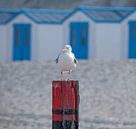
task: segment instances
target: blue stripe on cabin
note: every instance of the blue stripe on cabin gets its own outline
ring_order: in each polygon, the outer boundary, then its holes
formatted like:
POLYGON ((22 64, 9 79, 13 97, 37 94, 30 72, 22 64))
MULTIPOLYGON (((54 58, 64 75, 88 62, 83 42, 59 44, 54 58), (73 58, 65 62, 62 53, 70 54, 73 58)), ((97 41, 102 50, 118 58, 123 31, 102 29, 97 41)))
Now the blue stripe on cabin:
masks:
POLYGON ((129 50, 128 58, 136 58, 136 21, 130 21, 129 24, 129 49, 128 52, 129 50))
POLYGON ((29 24, 14 24, 13 27, 14 27, 14 31, 13 35, 14 35, 13 52, 13 59, 14 61, 18 60, 22 61, 20 60, 30 60, 31 56, 31 25, 29 24))
POLYGON ((88 57, 88 27, 89 29, 88 24, 87 22, 72 22, 70 25, 70 43, 71 43, 70 45, 72 46, 72 50, 76 57, 76 58, 81 59, 87 59, 88 57))

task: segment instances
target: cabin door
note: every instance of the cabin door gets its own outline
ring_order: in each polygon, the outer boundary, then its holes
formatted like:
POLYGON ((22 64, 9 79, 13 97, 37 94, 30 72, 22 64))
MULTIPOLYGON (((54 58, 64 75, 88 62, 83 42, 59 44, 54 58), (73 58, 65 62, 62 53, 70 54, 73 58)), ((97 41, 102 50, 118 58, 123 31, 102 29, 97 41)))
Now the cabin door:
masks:
POLYGON ((76 58, 81 59, 87 59, 88 57, 88 23, 86 22, 74 22, 70 24, 70 44, 72 47, 73 53, 75 54, 76 58))
POLYGON ((129 53, 128 57, 131 58, 136 58, 136 21, 132 21, 130 22, 129 23, 129 53))
POLYGON ((19 61, 24 60, 30 60, 30 53, 31 55, 30 47, 31 43, 30 45, 31 38, 30 35, 31 37, 30 33, 31 29, 31 25, 29 24, 14 24, 13 29, 14 27, 14 33, 13 37, 14 36, 13 51, 13 60, 21 60, 19 61))

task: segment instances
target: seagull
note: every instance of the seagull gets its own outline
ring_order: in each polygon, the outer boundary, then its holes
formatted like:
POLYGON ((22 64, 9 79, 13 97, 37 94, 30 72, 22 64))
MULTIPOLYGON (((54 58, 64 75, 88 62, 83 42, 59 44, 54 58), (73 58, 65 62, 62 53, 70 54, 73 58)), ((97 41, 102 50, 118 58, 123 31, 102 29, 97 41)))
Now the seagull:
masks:
POLYGON ((76 58, 75 59, 75 55, 72 53, 72 49, 70 45, 65 45, 65 46, 61 51, 56 59, 56 64, 58 64, 59 69, 60 67, 61 73, 61 78, 62 80, 62 76, 64 72, 68 72, 70 76, 71 71, 75 69, 78 62, 76 58))

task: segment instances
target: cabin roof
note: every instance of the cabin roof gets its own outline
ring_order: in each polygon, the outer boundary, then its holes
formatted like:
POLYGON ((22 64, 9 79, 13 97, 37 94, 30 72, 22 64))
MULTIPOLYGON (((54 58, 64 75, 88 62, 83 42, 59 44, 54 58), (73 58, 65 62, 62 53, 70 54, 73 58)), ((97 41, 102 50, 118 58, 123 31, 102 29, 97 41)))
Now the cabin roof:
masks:
POLYGON ((57 24, 61 23, 66 16, 73 11, 69 10, 59 10, 43 9, 0 9, 0 24, 5 24, 9 22, 17 16, 17 15, 22 14, 26 15, 28 17, 35 22, 40 24, 41 23, 53 23, 57 24))
POLYGON ((122 21, 136 10, 136 8, 120 7, 96 7, 84 6, 80 6, 73 11, 75 12, 79 10, 81 11, 91 19, 96 22, 120 22, 122 21))
POLYGON ((80 6, 73 10, 62 10, 44 9, 10 9, 4 8, 6 9, 0 9, 0 24, 5 24, 9 22, 13 19, 20 14, 24 14, 25 15, 36 23, 41 24, 47 23, 56 24, 60 24, 67 19, 72 15, 78 11, 80 11, 82 12, 92 20, 95 22, 106 22, 104 23, 111 22, 120 22, 124 20, 124 19, 130 15, 136 10, 135 8, 121 7, 120 8, 114 7, 96 7, 84 6, 80 6))

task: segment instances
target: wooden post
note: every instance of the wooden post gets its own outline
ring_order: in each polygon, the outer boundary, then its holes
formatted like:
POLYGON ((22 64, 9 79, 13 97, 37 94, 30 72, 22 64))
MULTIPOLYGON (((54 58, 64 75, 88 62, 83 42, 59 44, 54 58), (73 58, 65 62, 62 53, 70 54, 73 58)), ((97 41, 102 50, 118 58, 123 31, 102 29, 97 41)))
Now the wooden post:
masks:
POLYGON ((52 84, 52 129, 78 129, 78 128, 79 122, 78 124, 79 116, 79 82, 77 81, 71 80, 67 80, 69 81, 53 81, 52 84))

